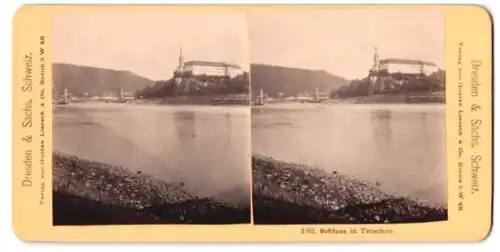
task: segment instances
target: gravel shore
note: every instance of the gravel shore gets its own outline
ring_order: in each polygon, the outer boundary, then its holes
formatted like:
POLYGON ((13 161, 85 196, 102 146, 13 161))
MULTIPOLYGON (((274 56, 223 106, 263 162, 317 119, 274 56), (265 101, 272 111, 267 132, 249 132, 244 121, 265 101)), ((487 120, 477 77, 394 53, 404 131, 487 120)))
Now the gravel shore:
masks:
POLYGON ((165 223, 219 224, 238 223, 250 223, 250 207, 231 206, 211 198, 200 198, 192 195, 183 189, 183 184, 167 183, 153 178, 140 172, 134 173, 124 168, 87 160, 54 152, 53 157, 53 189, 54 225, 130 224, 165 223), (107 214, 109 218, 102 218, 107 214))
POLYGON ((376 185, 354 179, 334 172, 328 173, 324 170, 303 165, 278 161, 271 158, 254 154, 252 158, 254 223, 260 224, 334 223, 398 223, 440 221, 447 219, 447 209, 441 207, 428 205, 408 198, 392 195, 384 192, 376 185))

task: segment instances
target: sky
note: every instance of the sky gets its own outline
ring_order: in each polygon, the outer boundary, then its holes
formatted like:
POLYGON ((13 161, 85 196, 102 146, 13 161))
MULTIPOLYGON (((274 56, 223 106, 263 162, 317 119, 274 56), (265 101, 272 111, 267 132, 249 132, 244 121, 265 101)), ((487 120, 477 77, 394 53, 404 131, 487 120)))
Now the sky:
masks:
POLYGON ((250 62, 311 69, 321 69, 348 79, 365 78, 373 62, 374 49, 377 45, 380 58, 401 58, 431 61, 437 64, 440 68, 444 68, 445 62, 444 53, 444 11, 437 9, 403 9, 353 10, 264 10, 250 13, 248 17, 250 44, 250 62))
POLYGON ((150 11, 146 12, 130 11, 99 11, 63 12, 54 14, 52 23, 53 41, 53 62, 67 63, 120 70, 128 70, 141 76, 155 80, 164 80, 170 78, 177 66, 180 47, 182 46, 185 61, 198 60, 224 62, 238 65, 248 72, 249 67, 248 52, 248 29, 245 13, 236 11, 175 11, 150 11))

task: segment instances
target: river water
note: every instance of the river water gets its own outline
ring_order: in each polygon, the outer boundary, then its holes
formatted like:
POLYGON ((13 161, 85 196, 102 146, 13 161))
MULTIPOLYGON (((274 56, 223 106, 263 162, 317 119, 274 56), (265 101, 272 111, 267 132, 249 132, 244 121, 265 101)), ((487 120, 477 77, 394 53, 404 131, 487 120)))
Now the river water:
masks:
POLYGON ((351 104, 278 104, 252 109, 251 120, 249 108, 241 106, 169 106, 95 103, 83 103, 54 107, 54 149, 68 154, 124 167, 134 171, 141 171, 166 181, 183 182, 188 190, 198 196, 218 197, 236 203, 249 203, 250 171, 250 151, 277 159, 316 166, 329 171, 334 171, 378 184, 387 191, 445 206, 447 199, 445 132, 445 105, 407 105, 401 104, 373 105, 351 104))
POLYGON ((199 196, 218 197, 234 203, 249 204, 250 191, 250 108, 241 106, 173 106, 95 103, 81 103, 54 107, 54 149, 64 153, 127 168, 133 171, 140 171, 165 181, 183 182, 190 192, 199 196))
POLYGON ((294 104, 276 104, 252 109, 252 151, 259 154, 270 156, 275 159, 311 165, 330 171, 334 171, 373 183, 378 182, 382 188, 390 192, 443 206, 447 204, 447 189, 445 129, 445 104, 382 104, 378 105, 358 104, 294 104))

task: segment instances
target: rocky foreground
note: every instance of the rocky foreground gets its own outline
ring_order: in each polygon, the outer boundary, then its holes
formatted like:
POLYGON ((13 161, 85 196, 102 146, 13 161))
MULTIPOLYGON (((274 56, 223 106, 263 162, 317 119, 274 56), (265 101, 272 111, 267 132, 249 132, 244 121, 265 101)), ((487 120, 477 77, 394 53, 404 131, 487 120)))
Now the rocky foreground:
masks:
POLYGON ((53 219, 54 225, 95 225, 118 224, 164 224, 168 223, 177 224, 189 223, 196 224, 217 224, 250 223, 250 211, 249 207, 227 205, 214 199, 196 197, 184 190, 182 183, 176 184, 163 182, 141 173, 134 173, 126 169, 58 153, 53 153, 53 219))
POLYGON ((447 209, 441 207, 426 205, 408 198, 387 194, 377 186, 341 175, 335 172, 328 173, 324 170, 302 165, 277 161, 271 158, 253 154, 252 160, 253 180, 253 208, 255 224, 290 224, 335 223, 399 223, 441 221, 447 219, 447 209))

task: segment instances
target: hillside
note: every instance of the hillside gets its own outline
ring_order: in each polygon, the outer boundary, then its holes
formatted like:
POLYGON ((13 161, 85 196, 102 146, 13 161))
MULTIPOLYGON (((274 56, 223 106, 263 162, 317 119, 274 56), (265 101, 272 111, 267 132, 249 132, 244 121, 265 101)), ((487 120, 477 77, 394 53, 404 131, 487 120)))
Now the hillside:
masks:
POLYGON ((185 77, 180 83, 175 84, 173 79, 157 81, 152 85, 139 90, 135 93, 136 97, 142 97, 147 99, 158 98, 184 96, 205 96, 237 94, 248 94, 249 84, 249 74, 245 72, 243 75, 240 75, 233 78, 227 78, 200 76, 185 77))
POLYGON ((328 92, 333 89, 336 89, 343 85, 348 85, 349 81, 341 77, 336 76, 322 70, 311 70, 259 64, 251 64, 251 84, 253 94, 258 94, 261 89, 270 96, 274 96, 280 92, 287 96, 296 96, 298 93, 313 92, 317 87, 320 92, 328 92))
POLYGON ((83 95, 86 91, 90 96, 101 95, 112 92, 115 93, 119 92, 121 86, 125 92, 134 92, 147 86, 154 84, 154 81, 148 79, 137 75, 129 71, 122 71, 84 66, 80 66, 71 64, 55 63, 53 65, 53 78, 54 86, 57 92, 62 92, 63 89, 67 88, 68 92, 78 96, 83 95))
POLYGON ((445 83, 446 81, 446 71, 444 70, 440 70, 430 75, 429 77, 445 83))
POLYGON ((375 94, 396 94, 418 92, 427 92, 444 91, 445 89, 446 75, 444 70, 440 70, 427 76, 422 76, 418 77, 411 75, 406 75, 399 73, 387 75, 384 81, 384 89, 380 91, 380 88, 374 88, 369 77, 359 80, 360 79, 352 80, 348 85, 342 86, 335 90, 332 90, 331 95, 341 97, 354 97, 369 96, 375 94))

